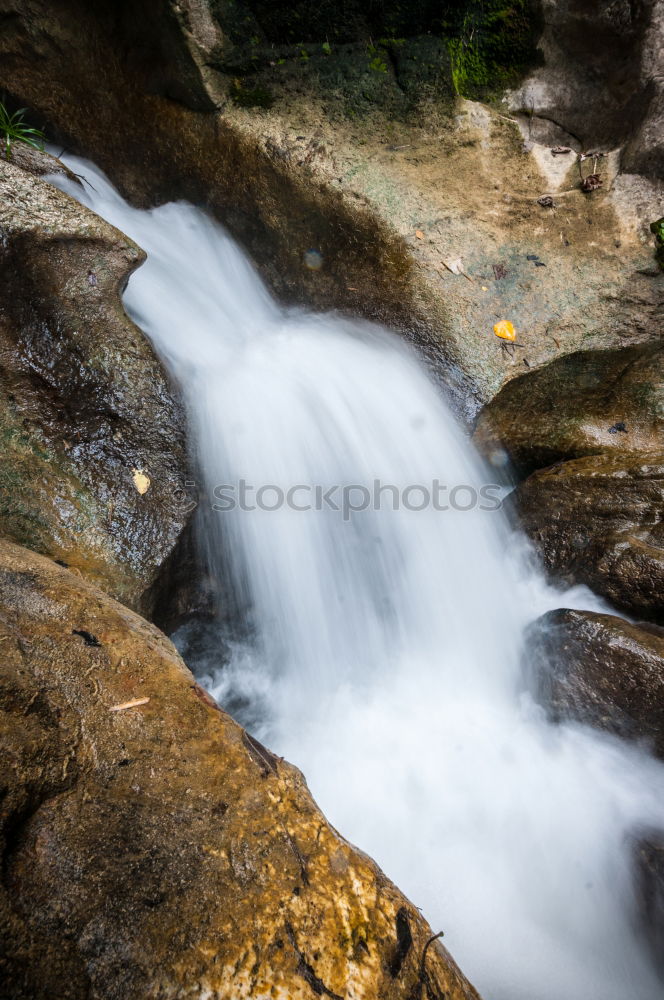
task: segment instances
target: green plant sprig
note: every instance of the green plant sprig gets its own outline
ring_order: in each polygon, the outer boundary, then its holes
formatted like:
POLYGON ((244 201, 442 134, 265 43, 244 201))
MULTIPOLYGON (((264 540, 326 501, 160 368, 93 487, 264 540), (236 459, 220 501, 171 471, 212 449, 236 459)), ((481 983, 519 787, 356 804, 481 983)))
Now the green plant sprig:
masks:
POLYGON ((2 102, 0 102, 0 135, 3 139, 5 147, 5 159, 9 160, 11 156, 11 148, 12 142, 22 142, 32 147, 43 151, 45 136, 41 130, 28 126, 24 121, 24 115, 28 109, 22 108, 11 114, 2 102))

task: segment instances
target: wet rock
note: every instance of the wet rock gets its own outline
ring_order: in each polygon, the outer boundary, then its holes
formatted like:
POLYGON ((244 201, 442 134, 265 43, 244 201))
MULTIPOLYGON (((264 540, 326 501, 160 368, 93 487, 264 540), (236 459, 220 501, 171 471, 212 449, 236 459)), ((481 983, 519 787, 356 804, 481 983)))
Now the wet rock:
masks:
POLYGON ((0 291, 0 434, 4 447, 0 477, 0 530, 6 537, 51 556, 94 579, 113 596, 136 607, 174 544, 187 517, 179 499, 186 468, 182 411, 146 338, 124 313, 119 293, 133 270, 143 261, 144 253, 127 238, 36 175, 62 169, 54 158, 16 148, 10 162, 0 159, 0 261, 3 275, 0 291))
MULTIPOLYGON (((344 310, 386 323, 418 342, 460 409, 469 418, 527 363, 533 369, 578 349, 617 347, 654 339, 662 301, 661 281, 653 276, 649 224, 659 213, 659 193, 621 178, 617 154, 601 162, 602 188, 587 197, 579 190, 573 157, 553 156, 539 133, 525 144, 516 122, 488 107, 452 96, 453 67, 427 19, 410 10, 394 44, 381 43, 380 12, 367 13, 365 4, 326 42, 298 46, 293 21, 306 9, 312 34, 328 14, 319 4, 290 5, 281 19, 274 4, 235 5, 155 0, 139 11, 135 4, 62 0, 55 18, 51 3, 35 0, 24 13, 10 0, 0 0, 0 14, 7 13, 0 39, 0 84, 72 148, 94 159, 137 204, 182 197, 207 204, 249 251, 276 293, 285 300, 344 310), (512 356, 499 348, 491 329, 501 317, 514 322, 522 346, 512 356), (442 261, 462 259, 463 271, 451 273, 442 261), (543 212, 537 199, 549 196, 557 210, 543 212), (508 276, 498 281, 492 267, 503 261, 508 276), (534 252, 547 267, 533 267, 526 257, 534 252), (321 266, 310 268, 312 250, 321 266)), ((610 29, 590 71, 612 104, 614 80, 639 48, 642 31, 610 29)), ((560 34, 573 64, 577 31, 560 34)), ((552 144, 579 146, 562 131, 552 144)), ((564 6, 570 24, 577 16, 576 8, 564 6)), ((583 24, 585 46, 596 36, 583 24)))
POLYGON ((562 460, 607 452, 630 456, 660 450, 664 437, 664 348, 660 342, 614 351, 584 351, 565 356, 536 371, 512 379, 479 415, 474 435, 474 443, 489 460, 506 456, 519 477, 562 460))
POLYGON ((654 625, 632 624, 616 616, 576 610, 560 609, 545 614, 530 626, 527 636, 527 655, 535 697, 557 721, 570 718, 602 728, 621 736, 640 740, 664 759, 664 629, 654 625))
POLYGON ((0 155, 0 159, 22 169, 38 177, 42 177, 50 175, 59 175, 80 184, 80 179, 57 157, 50 154, 44 150, 37 149, 19 141, 11 144, 9 158, 4 149, 0 155))
POLYGON ((617 606, 635 616, 664 623, 664 456, 661 452, 639 455, 622 454, 618 451, 563 462, 536 472, 518 486, 509 498, 508 507, 537 547, 546 568, 556 577, 568 583, 582 582, 617 606))
POLYGON ((418 913, 369 859, 344 841, 316 808, 300 772, 249 736, 200 689, 168 640, 153 627, 85 581, 45 558, 5 542, 0 543, 1 604, 0 737, 4 765, 0 826, 3 866, 0 887, 0 970, 4 993, 16 1000, 137 1000, 149 996, 204 996, 220 1000, 276 996, 308 1000, 314 995, 382 1000, 420 996, 472 1000, 478 996, 437 941, 422 955, 432 932, 418 913))
POLYGON ((664 831, 652 831, 635 844, 634 856, 637 884, 637 899, 639 906, 639 915, 654 959, 661 974, 664 975, 664 831))

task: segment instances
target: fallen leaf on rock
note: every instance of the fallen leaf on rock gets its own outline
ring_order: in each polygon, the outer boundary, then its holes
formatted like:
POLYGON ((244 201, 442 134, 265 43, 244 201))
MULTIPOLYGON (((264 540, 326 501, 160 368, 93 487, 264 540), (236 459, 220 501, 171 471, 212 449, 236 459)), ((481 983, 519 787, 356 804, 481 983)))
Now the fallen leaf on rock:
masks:
POLYGON ((512 323, 507 320, 502 320, 494 325, 493 329, 495 334, 498 338, 512 342, 516 341, 516 332, 512 323))
POLYGON ((109 712, 117 712, 122 711, 147 704, 151 699, 148 697, 144 697, 131 700, 127 702, 115 705, 109 708, 109 712))
POLYGON ((552 155, 556 155, 567 154, 572 152, 571 148, 566 146, 556 146, 551 148, 552 155))
POLYGON ((424 239, 425 235, 421 230, 417 230, 415 233, 416 237, 421 240, 424 239))
POLYGON ((140 495, 144 495, 150 487, 150 478, 141 470, 133 469, 132 474, 134 485, 137 491, 140 495))

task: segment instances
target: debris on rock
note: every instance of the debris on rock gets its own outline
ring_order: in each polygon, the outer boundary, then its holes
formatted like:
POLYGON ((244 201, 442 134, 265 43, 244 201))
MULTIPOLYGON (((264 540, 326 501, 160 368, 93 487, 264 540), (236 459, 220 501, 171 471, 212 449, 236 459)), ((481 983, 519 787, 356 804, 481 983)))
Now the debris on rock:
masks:
POLYGON ((594 173, 589 175, 581 181, 581 190, 588 193, 598 189, 602 186, 602 179, 598 173, 594 173))
POLYGON ((141 470, 133 469, 132 472, 132 476, 135 488, 140 495, 144 495, 149 489, 151 482, 150 478, 141 470))
POLYGON ((109 707, 109 712, 118 712, 148 704, 150 700, 150 697, 142 697, 109 707))
MULTIPOLYGON (((92 647, 100 647, 101 644, 95 635, 86 630, 80 629, 73 629, 72 634, 78 636, 83 639, 85 645, 92 647)), ((58 561, 60 565, 66 566, 66 563, 58 561)))

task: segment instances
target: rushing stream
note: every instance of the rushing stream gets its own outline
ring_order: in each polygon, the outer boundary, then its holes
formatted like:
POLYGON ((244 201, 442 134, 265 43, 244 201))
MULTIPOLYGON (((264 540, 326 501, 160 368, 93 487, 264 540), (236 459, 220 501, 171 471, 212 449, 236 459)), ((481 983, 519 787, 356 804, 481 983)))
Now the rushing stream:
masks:
MULTIPOLYGON (((176 640, 206 646, 197 666, 213 693, 225 706, 245 706, 241 721, 304 771, 317 801, 342 833, 371 854, 424 913, 486 1000, 655 1000, 663 995, 636 929, 630 839, 642 827, 664 826, 664 768, 638 749, 575 724, 551 726, 525 691, 522 666, 524 626, 552 606, 601 607, 588 591, 554 592, 524 557, 525 546, 508 529, 484 469, 412 350, 381 329, 356 321, 280 308, 241 252, 217 224, 189 204, 169 204, 148 213, 129 208, 94 166, 68 157, 69 165, 93 183, 83 191, 60 179, 56 182, 130 236, 149 253, 147 263, 131 278, 123 301, 184 389, 202 479, 198 489, 207 512, 206 544, 215 572, 233 587, 238 606, 246 608, 245 638, 226 639, 211 629, 192 638, 190 625, 176 640)), ((321 262, 311 253, 302 266, 321 262)))

